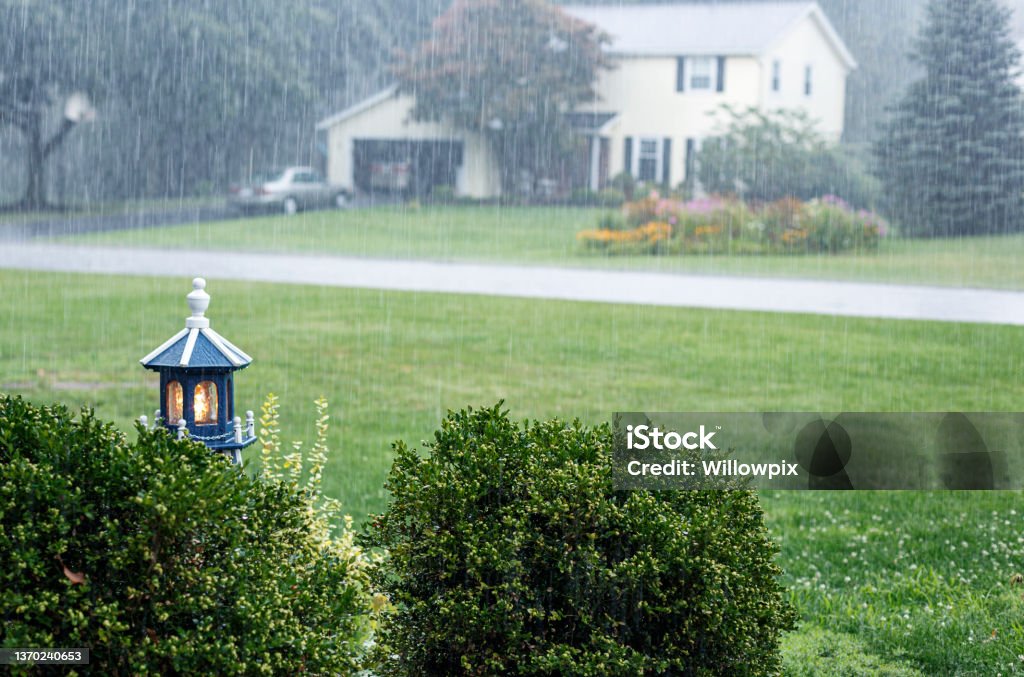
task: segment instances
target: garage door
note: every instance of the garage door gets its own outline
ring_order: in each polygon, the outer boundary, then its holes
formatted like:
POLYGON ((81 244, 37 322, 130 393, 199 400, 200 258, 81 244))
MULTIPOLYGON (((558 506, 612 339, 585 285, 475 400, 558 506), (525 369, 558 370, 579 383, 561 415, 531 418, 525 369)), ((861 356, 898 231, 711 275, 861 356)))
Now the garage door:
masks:
POLYGON ((355 139, 353 150, 354 179, 357 188, 366 192, 400 192, 426 197, 435 187, 446 186, 454 189, 458 169, 463 161, 462 141, 446 140, 360 139, 355 139))

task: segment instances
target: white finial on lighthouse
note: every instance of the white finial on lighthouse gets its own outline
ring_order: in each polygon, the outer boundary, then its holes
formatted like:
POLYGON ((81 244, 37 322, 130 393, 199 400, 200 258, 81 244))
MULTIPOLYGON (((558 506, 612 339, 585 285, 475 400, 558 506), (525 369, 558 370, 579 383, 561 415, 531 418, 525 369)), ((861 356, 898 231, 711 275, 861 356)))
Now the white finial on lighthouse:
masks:
POLYGON ((192 315, 186 321, 186 328, 205 328, 209 327, 209 319, 204 316, 210 302, 210 297, 205 291, 206 282, 204 278, 198 277, 193 279, 193 291, 186 296, 192 315))

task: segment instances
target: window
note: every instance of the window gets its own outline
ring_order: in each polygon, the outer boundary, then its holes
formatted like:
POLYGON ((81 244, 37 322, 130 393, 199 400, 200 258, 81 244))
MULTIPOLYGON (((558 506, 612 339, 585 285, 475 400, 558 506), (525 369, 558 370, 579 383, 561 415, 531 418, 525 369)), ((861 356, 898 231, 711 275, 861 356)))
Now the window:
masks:
POLYGON ((636 176, 638 180, 646 182, 657 182, 659 179, 659 167, 660 161, 659 144, 657 139, 640 139, 636 176))
POLYGON ((183 400, 183 392, 181 384, 177 381, 169 381, 166 386, 166 422, 169 424, 176 424, 182 418, 183 400))
POLYGON ((804 90, 804 94, 809 97, 812 93, 812 79, 813 73, 811 64, 805 67, 804 90))
POLYGON ((772 62, 772 79, 771 88, 773 92, 779 92, 781 85, 781 66, 780 61, 776 60, 772 62))
POLYGON ((691 90, 711 90, 714 78, 714 73, 715 59, 708 57, 694 57, 688 60, 690 65, 689 84, 691 90))
POLYGON ((211 381, 204 381, 195 386, 193 405, 194 405, 195 421, 196 425, 207 425, 216 423, 218 416, 218 401, 216 385, 211 381))

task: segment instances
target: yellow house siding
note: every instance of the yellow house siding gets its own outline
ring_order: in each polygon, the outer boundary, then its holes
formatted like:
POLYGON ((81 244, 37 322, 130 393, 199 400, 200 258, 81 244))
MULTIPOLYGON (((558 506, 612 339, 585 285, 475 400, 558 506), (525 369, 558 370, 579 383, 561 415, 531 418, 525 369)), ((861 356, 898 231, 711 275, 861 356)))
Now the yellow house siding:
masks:
POLYGON ((771 109, 783 108, 805 110, 818 124, 819 131, 836 141, 841 137, 844 128, 846 79, 849 72, 832 45, 826 38, 813 15, 805 18, 764 55, 765 77, 762 86, 765 107, 771 109), (781 85, 779 93, 771 91, 771 76, 772 62, 777 60, 781 65, 781 85), (804 95, 805 68, 808 64, 812 67, 812 92, 810 96, 804 95))
POLYGON ((616 58, 616 69, 601 74, 596 85, 598 100, 585 108, 619 113, 619 119, 607 130, 610 141, 610 171, 613 176, 625 170, 624 146, 626 137, 632 137, 635 143, 641 138, 671 139, 670 180, 673 185, 684 179, 686 139, 707 137, 714 131, 716 124, 713 114, 723 103, 738 106, 758 106, 761 66, 757 59, 750 57, 728 57, 725 61, 724 92, 715 91, 714 82, 710 91, 692 91, 687 87, 681 92, 676 91, 677 57, 627 57, 616 58))

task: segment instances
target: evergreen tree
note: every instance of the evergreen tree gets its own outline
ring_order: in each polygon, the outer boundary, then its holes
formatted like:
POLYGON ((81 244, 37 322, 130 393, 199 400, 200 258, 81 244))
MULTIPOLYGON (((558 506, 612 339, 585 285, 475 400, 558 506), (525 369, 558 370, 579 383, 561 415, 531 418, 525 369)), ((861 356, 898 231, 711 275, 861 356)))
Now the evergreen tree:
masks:
POLYGON ((925 69, 925 76, 910 86, 903 100, 893 108, 885 133, 876 147, 880 173, 887 190, 891 214, 910 236, 949 236, 1018 231, 1024 229, 1024 115, 1019 87, 1014 83, 1020 55, 1010 35, 1010 11, 994 0, 932 0, 927 9, 926 20, 911 57, 925 69))

